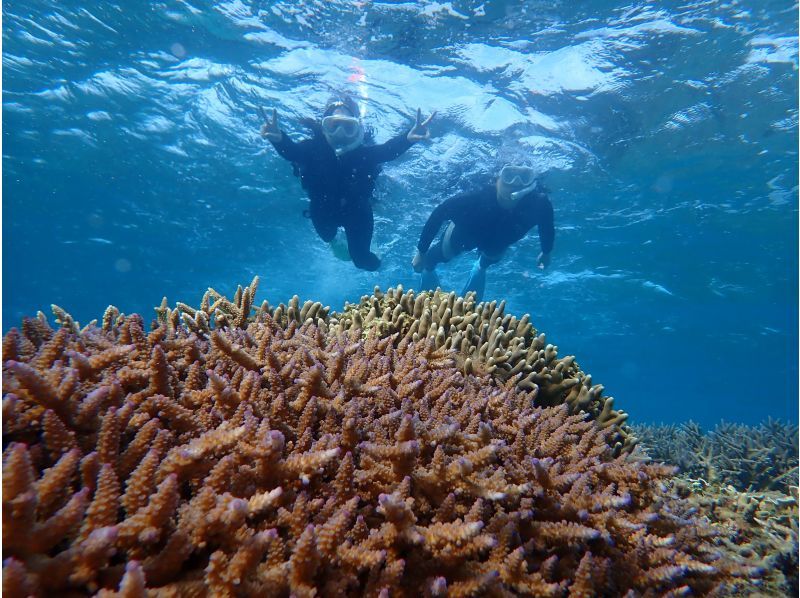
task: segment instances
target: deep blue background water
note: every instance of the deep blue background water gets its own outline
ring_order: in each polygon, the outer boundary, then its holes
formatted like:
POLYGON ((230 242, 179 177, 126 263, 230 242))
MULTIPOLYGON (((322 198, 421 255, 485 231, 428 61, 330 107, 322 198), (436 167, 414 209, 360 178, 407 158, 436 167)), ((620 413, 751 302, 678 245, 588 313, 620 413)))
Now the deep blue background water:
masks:
MULTIPOLYGON (((535 233, 515 246, 490 273, 487 297, 506 299, 511 313, 531 312, 535 324, 563 354, 571 354, 636 422, 695 420, 708 427, 721 419, 754 423, 769 415, 797 420, 797 270, 798 118, 797 5, 785 1, 711 2, 545 2, 206 2, 98 3, 32 1, 3 3, 3 331, 56 302, 84 323, 101 316, 108 303, 150 317, 163 296, 197 305, 208 285, 227 293, 261 275, 260 298, 275 304, 296 294, 340 308, 376 286, 416 285, 410 262, 422 224, 436 203, 491 174, 500 153, 523 152, 541 167, 555 207, 557 236, 551 267, 543 273, 534 268, 539 243, 535 233), (431 140, 386 167, 377 188, 374 248, 384 261, 380 273, 365 273, 335 258, 302 216, 305 198, 289 167, 259 138, 256 106, 277 107, 284 127, 297 139, 304 133, 299 118, 317 116, 334 88, 356 94, 380 142, 404 127, 414 109, 438 110, 431 140)), ((440 269, 444 286, 460 289, 474 258, 465 256, 440 269)))

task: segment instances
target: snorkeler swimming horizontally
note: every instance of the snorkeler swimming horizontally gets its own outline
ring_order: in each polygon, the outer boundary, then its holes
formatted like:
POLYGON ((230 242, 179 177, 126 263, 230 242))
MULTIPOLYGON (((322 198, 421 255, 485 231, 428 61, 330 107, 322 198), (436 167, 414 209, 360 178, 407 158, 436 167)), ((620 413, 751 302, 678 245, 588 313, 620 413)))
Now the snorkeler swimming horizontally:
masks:
POLYGON ((507 248, 524 237, 534 226, 538 226, 541 250, 536 263, 541 270, 549 264, 555 236, 554 229, 553 207, 533 168, 528 164, 509 163, 502 168, 495 182, 486 184, 478 190, 458 195, 446 200, 434 209, 423 228, 412 264, 415 271, 422 273, 420 289, 434 289, 440 284, 435 269, 438 263, 447 262, 460 253, 475 248, 479 251, 479 257, 462 292, 474 291, 479 301, 484 293, 487 267, 498 262, 507 248), (450 221, 438 241, 431 248, 431 244, 441 225, 446 221, 450 221))
POLYGON ((329 101, 320 121, 312 124, 312 138, 295 142, 279 128, 277 110, 273 109, 271 119, 262 111, 263 123, 260 134, 271 143, 282 157, 294 164, 294 170, 310 199, 310 218, 319 237, 330 244, 334 240, 340 227, 344 227, 350 257, 357 268, 372 271, 379 269, 380 259, 370 249, 374 223, 371 199, 382 163, 396 159, 418 141, 427 140, 430 136, 429 125, 435 114, 422 121, 421 110, 417 110, 416 121, 412 128, 382 144, 368 144, 356 102, 347 96, 329 101))

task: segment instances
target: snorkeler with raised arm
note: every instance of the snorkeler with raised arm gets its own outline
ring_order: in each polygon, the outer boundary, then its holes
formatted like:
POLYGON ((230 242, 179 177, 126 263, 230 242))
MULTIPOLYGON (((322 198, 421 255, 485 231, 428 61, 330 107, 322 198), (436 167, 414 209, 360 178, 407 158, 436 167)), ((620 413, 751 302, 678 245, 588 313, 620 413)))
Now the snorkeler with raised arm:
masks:
POLYGON ((475 191, 458 195, 446 200, 434 209, 423 228, 412 263, 414 270, 422 273, 421 289, 435 289, 440 283, 435 269, 437 264, 449 261, 460 253, 476 248, 480 255, 461 294, 474 291, 480 301, 485 289, 487 268, 499 261, 507 248, 524 237, 534 226, 538 226, 541 251, 536 261, 540 270, 549 265, 554 242, 554 228, 553 207, 533 168, 525 164, 506 164, 501 170, 496 180, 475 191), (437 242, 430 246, 443 223, 450 221, 437 242))
POLYGON ((423 120, 419 108, 416 115, 416 121, 410 129, 381 144, 368 144, 370 135, 365 133, 358 106, 352 98, 346 96, 329 101, 319 122, 313 122, 311 138, 295 142, 279 128, 277 110, 273 109, 271 119, 261 110, 264 123, 261 128, 261 136, 270 141, 280 155, 294 165, 294 170, 310 200, 309 216, 317 233, 324 242, 333 243, 339 227, 344 227, 350 259, 357 268, 372 271, 379 269, 380 259, 370 249, 374 225, 371 201, 377 177, 383 163, 396 159, 418 141, 427 140, 430 136, 429 125, 436 112, 423 120))

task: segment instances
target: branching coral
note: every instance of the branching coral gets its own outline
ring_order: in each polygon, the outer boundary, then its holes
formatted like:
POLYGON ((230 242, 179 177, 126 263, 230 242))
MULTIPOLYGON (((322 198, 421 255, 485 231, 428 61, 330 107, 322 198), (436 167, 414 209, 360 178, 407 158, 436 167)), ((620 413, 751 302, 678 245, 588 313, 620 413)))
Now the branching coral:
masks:
POLYGON ((669 483, 682 496, 697 507, 720 534, 717 540, 721 547, 735 557, 742 558, 764 571, 763 579, 754 584, 759 594, 774 596, 782 595, 793 596, 798 595, 798 501, 797 486, 792 487, 790 495, 774 491, 750 492, 739 491, 731 485, 709 484, 703 480, 680 476, 669 483))
POLYGON ((689 477, 702 479, 711 484, 731 485, 740 491, 780 490, 787 493, 792 486, 797 486, 798 476, 798 426, 775 420, 769 419, 757 426, 748 426, 739 424, 721 423, 708 433, 704 433, 698 424, 690 421, 680 426, 659 426, 637 425, 635 429, 649 455, 656 460, 676 465, 689 477))
POLYGON ((209 334, 209 322, 243 328, 251 321, 261 321, 268 316, 281 327, 314 323, 323 331, 342 332, 359 331, 362 337, 375 330, 381 338, 394 337, 396 345, 403 341, 433 340, 435 347, 455 351, 456 364, 466 373, 489 373, 496 379, 513 381, 517 389, 536 392, 535 404, 542 407, 566 404, 571 413, 585 412, 601 426, 611 428, 608 440, 617 452, 632 450, 638 441, 625 423, 628 414, 613 407, 613 398, 603 395, 604 386, 592 382, 592 377, 582 371, 573 356, 558 357, 558 347, 547 343, 545 335, 534 328, 527 314, 519 318, 505 313, 505 301, 476 303, 472 292, 461 298, 453 293, 404 291, 401 285, 384 293, 376 287, 372 296, 363 296, 357 305, 346 305, 342 313, 329 313, 330 309, 317 302, 306 301, 301 307, 298 296, 274 308, 264 301, 259 308, 251 310, 258 277, 247 288, 238 288, 233 302, 211 289, 205 294, 198 310, 179 302, 177 310, 170 310, 165 301, 157 311, 160 320, 175 329, 181 318, 190 329, 209 334))
POLYGON ((318 595, 545 596, 711 594, 755 571, 723 558, 713 544, 715 532, 693 516, 688 504, 667 492, 664 482, 673 468, 639 461, 609 445, 615 431, 562 404, 539 407, 536 389, 522 387, 519 378, 468 366, 433 335, 369 330, 325 318, 318 304, 259 309, 251 319, 252 285, 231 302, 218 298, 190 318, 185 308, 158 310, 158 324, 148 333, 138 315, 123 316, 110 307, 101 325, 80 329, 64 314, 57 332, 42 318, 4 337, 3 506, 4 589, 12 596, 64 592, 141 595, 145 587, 164 595, 318 595), (201 313, 214 313, 215 330, 205 330, 201 313))

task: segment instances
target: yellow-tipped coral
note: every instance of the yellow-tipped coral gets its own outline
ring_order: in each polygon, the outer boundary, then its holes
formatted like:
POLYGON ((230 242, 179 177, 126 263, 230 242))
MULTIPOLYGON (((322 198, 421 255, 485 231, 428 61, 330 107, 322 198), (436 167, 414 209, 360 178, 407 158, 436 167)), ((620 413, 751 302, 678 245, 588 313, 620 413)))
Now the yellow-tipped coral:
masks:
MULTIPOLYGON (((248 288, 238 288, 234 300, 230 301, 210 288, 197 310, 179 302, 178 308, 191 323, 187 327, 199 333, 209 335, 212 330, 194 323, 200 315, 203 322, 216 321, 218 325, 244 328, 252 321, 259 322, 268 317, 279 326, 286 329, 313 322, 321 332, 342 332, 363 339, 370 331, 382 338, 393 337, 395 344, 431 339, 437 349, 453 350, 457 366, 467 373, 490 373, 496 380, 512 382, 520 389, 536 393, 536 406, 568 405, 570 413, 584 412, 604 427, 610 427, 613 432, 607 438, 616 451, 631 451, 638 441, 626 424, 627 414, 613 407, 613 399, 603 395, 604 386, 592 383, 592 377, 580 370, 574 356, 558 357, 558 347, 546 342, 545 335, 534 328, 527 314, 520 318, 505 313, 505 302, 475 302, 473 293, 461 298, 453 293, 405 291, 401 286, 383 293, 377 287, 372 296, 363 296, 358 304, 345 306, 343 313, 333 312, 319 303, 308 301, 301 306, 297 295, 288 303, 272 308, 265 302, 255 309, 253 297, 258 281, 257 276, 248 288)), ((260 365, 258 359, 239 348, 223 344, 222 349, 247 368, 255 369, 260 365)), ((160 310, 171 313, 165 303, 160 310)))

